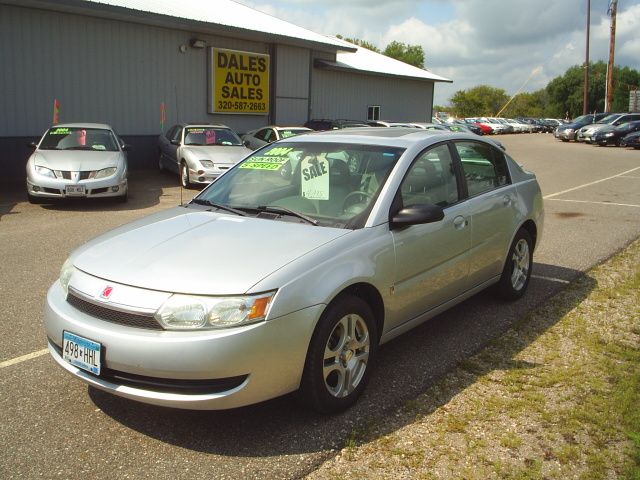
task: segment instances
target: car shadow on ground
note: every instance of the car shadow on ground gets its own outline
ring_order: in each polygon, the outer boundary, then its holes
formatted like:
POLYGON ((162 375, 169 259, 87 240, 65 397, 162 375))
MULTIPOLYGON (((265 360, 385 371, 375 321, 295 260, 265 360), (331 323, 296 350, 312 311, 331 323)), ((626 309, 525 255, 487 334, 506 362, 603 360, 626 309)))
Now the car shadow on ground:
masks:
MULTIPOLYGON (((115 198, 90 199, 86 198, 57 199, 49 203, 44 202, 33 207, 48 210, 85 212, 106 211, 140 210, 155 206, 164 198, 177 204, 188 201, 200 191, 196 189, 181 189, 177 175, 151 170, 134 170, 128 175, 129 190, 128 201, 122 202, 115 198)), ((24 183, 13 182, 0 185, 2 192, 0 199, 0 220, 3 215, 15 213, 13 209, 19 203, 28 201, 24 183)))
MULTIPOLYGON (((536 264, 534 269, 536 273, 524 298, 516 302, 506 303, 496 300, 487 292, 480 293, 457 306, 381 347, 368 387, 355 406, 342 414, 325 416, 314 413, 297 404, 292 395, 248 407, 225 411, 190 411, 151 406, 119 398, 90 387, 89 395, 97 407, 123 425, 160 441, 187 449, 225 456, 262 457, 291 454, 322 453, 320 460, 330 457, 356 432, 366 430, 375 424, 375 436, 383 436, 402 427, 416 416, 395 416, 398 410, 414 401, 437 381, 516 324, 527 321, 530 312, 546 303, 550 297, 567 287, 565 280, 580 278, 587 288, 583 288, 567 302, 546 314, 543 322, 536 322, 511 350, 504 352, 504 360, 494 365, 486 365, 485 371, 473 371, 468 380, 454 395, 473 383, 481 376, 494 369, 533 368, 537 366, 516 361, 514 357, 582 301, 595 286, 595 281, 580 272, 555 266, 536 264)), ((438 408, 449 401, 450 397, 437 399, 438 408)))

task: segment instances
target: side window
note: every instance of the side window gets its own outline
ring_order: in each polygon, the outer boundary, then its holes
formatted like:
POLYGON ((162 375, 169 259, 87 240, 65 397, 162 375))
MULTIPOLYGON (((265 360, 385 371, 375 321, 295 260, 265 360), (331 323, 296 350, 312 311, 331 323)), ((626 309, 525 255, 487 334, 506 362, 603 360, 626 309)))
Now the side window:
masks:
POLYGON ((486 144, 474 142, 455 142, 455 146, 460 157, 464 174, 468 188, 469 196, 474 196, 494 189, 510 183, 507 166, 504 154, 486 144))
POLYGON ((166 132, 165 136, 167 139, 167 140, 171 141, 171 139, 172 139, 176 129, 177 129, 177 126, 173 126, 166 132))
POLYGON ((380 106, 378 105, 367 106, 367 120, 370 121, 375 121, 380 119, 380 106))
POLYGON ((178 141, 178 142, 182 140, 182 128, 178 127, 175 127, 175 130, 174 130, 171 138, 169 139, 172 141, 178 141))
POLYGON ((447 143, 430 149, 419 156, 409 170, 401 185, 401 195, 404 206, 423 204, 433 204, 445 207, 458 201, 459 197, 457 182, 452 158, 447 143))

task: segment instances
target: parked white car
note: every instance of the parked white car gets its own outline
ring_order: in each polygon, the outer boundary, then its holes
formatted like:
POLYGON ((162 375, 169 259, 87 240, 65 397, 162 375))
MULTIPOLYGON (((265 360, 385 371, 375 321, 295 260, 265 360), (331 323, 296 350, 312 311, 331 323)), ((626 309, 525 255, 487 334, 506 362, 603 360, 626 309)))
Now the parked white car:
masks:
POLYGON ((28 159, 26 167, 26 186, 28 198, 31 203, 43 203, 65 198, 98 198, 113 197, 126 202, 128 193, 126 152, 131 148, 120 140, 109 125, 92 123, 69 123, 55 125, 48 129, 39 142, 30 145, 36 149, 28 159))
POLYGON ((311 129, 304 127, 267 126, 262 128, 248 132, 241 137, 245 146, 252 150, 255 150, 262 147, 267 144, 283 139, 289 138, 298 135, 313 132, 311 129))

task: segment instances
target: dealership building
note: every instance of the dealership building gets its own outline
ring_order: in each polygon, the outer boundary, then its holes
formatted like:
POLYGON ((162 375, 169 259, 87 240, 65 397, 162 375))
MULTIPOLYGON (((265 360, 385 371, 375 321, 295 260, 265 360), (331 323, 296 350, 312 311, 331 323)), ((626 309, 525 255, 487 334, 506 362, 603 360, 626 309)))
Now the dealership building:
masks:
POLYGON ((229 0, 0 0, 0 169, 7 178, 21 178, 30 149, 26 145, 40 136, 55 121, 109 123, 133 149, 129 154, 130 168, 155 167, 158 135, 178 122, 223 123, 241 133, 269 124, 300 125, 312 118, 406 121, 425 122, 431 119, 435 83, 450 80, 331 37, 324 36, 229 0))

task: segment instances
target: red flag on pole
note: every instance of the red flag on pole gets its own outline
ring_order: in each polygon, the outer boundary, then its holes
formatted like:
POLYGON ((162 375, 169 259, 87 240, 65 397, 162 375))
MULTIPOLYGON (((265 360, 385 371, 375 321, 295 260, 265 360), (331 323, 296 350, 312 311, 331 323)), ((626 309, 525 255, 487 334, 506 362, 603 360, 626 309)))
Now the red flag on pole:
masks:
POLYGON ((161 102, 160 107, 160 114, 161 132, 165 131, 164 130, 164 126, 166 119, 166 110, 165 103, 163 102, 161 102))
POLYGON ((53 121, 52 122, 54 125, 59 123, 59 122, 60 102, 56 99, 54 99, 53 117, 53 121))

